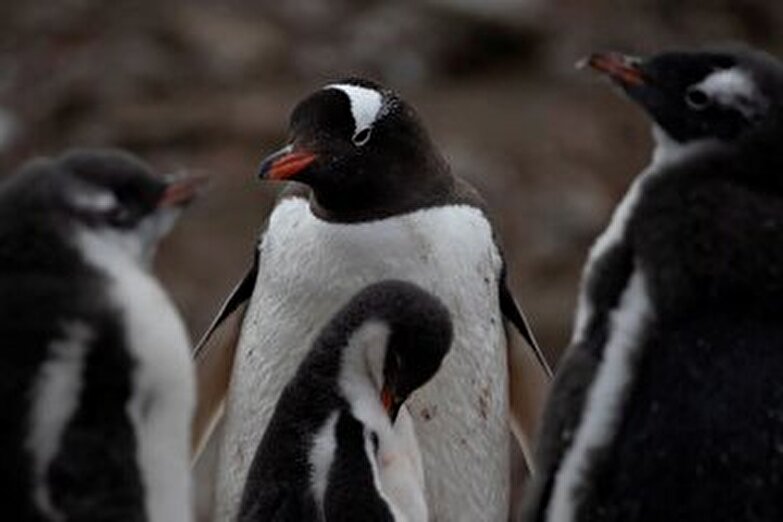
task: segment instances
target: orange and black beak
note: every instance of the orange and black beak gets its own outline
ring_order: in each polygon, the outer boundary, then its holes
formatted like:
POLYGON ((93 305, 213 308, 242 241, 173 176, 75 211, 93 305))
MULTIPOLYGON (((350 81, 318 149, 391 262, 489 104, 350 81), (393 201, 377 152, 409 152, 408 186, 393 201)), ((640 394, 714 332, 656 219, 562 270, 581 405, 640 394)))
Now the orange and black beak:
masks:
POLYGON ((583 63, 585 65, 607 76, 616 83, 626 88, 641 86, 647 84, 647 79, 640 66, 641 61, 637 58, 613 52, 595 53, 589 56, 583 63))
POLYGON ((285 180, 289 179, 303 171, 313 163, 318 157, 316 154, 302 150, 295 150, 293 145, 288 145, 264 159, 259 168, 258 176, 263 179, 278 180, 285 180))
POLYGON ((403 402, 389 386, 384 385, 381 392, 381 401, 384 408, 389 416, 389 417, 393 425, 395 422, 403 402))
POLYGON ((201 191, 209 179, 205 176, 188 176, 177 176, 170 178, 167 182, 166 188, 158 201, 158 208, 163 208, 182 207, 188 205, 201 191))

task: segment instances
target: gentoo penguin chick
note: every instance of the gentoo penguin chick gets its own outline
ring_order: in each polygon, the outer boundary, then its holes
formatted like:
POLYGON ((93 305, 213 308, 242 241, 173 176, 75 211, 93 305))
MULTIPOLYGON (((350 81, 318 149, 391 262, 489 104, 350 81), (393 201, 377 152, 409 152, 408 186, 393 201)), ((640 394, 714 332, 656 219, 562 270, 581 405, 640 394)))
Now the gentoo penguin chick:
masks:
POLYGON ((398 96, 376 84, 360 79, 331 84, 307 97, 294 109, 290 124, 290 143, 261 164, 262 178, 297 181, 303 185, 285 195, 272 212, 257 251, 254 267, 227 303, 221 318, 249 297, 250 301, 242 322, 227 402, 217 485, 217 520, 232 519, 253 453, 269 421, 276 400, 306 354, 306 349, 340 306, 366 285, 390 278, 412 281, 441 299, 451 312, 455 335, 452 353, 441 372, 409 401, 425 465, 430 512, 439 520, 506 521, 509 501, 509 385, 505 315, 533 342, 524 319, 506 286, 503 260, 490 222, 475 191, 451 173, 413 109, 398 96))
POLYGON ((157 243, 172 225, 182 206, 193 198, 198 183, 192 179, 165 180, 151 175, 149 168, 134 157, 116 151, 88 150, 72 152, 58 158, 35 160, 0 185, 0 331, 5 345, 0 356, 3 379, 0 385, 2 440, 0 447, 0 486, 3 492, 3 519, 18 521, 122 521, 181 522, 192 520, 189 471, 191 415, 195 400, 189 340, 180 317, 167 295, 148 269, 157 243))
POLYGON ((250 522, 274 520, 282 522, 325 521, 393 521, 424 522, 428 520, 420 458, 414 432, 402 402, 436 373, 452 342, 452 325, 447 308, 436 298, 415 285, 401 281, 385 281, 370 286, 358 293, 323 329, 291 381, 284 389, 254 457, 243 493, 239 521, 250 522))
POLYGON ((587 64, 606 75, 646 111, 653 122, 656 147, 651 164, 634 182, 590 252, 584 272, 572 343, 557 375, 545 415, 537 456, 539 473, 530 489, 526 517, 527 522, 709 520, 713 522, 747 520, 783 520, 783 323, 780 319, 783 289, 783 65, 769 55, 746 48, 697 52, 670 52, 642 60, 611 53, 592 55, 587 64))

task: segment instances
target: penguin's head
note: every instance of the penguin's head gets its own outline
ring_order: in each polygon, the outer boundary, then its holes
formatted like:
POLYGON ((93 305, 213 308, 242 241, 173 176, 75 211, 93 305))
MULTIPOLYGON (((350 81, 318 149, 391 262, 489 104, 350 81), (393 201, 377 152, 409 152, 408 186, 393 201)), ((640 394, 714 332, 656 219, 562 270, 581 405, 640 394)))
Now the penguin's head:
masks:
POLYGON ((400 408, 410 394, 430 380, 435 375, 451 346, 453 329, 449 311, 439 299, 414 284, 402 281, 390 280, 370 285, 356 295, 346 307, 338 322, 346 320, 350 324, 346 351, 342 362, 344 370, 341 378, 344 390, 348 390, 357 371, 367 373, 391 422, 395 421, 400 408))
POLYGON ((16 184, 25 186, 21 196, 28 199, 35 210, 52 222, 98 233, 101 237, 117 243, 140 261, 148 262, 159 240, 169 232, 184 206, 193 199, 203 182, 203 178, 181 176, 166 178, 153 175, 149 167, 135 156, 116 150, 73 150, 54 160, 44 159, 33 162, 17 176, 16 184))
POLYGON ((369 80, 349 79, 330 84, 312 94, 299 103, 292 113, 289 126, 289 142, 285 147, 267 157, 260 166, 259 176, 266 179, 299 181, 312 189, 316 210, 326 215, 342 216, 367 212, 381 215, 385 209, 413 204, 426 195, 428 190, 444 182, 448 170, 412 107, 392 92, 369 80))
POLYGON ((606 75, 647 112, 659 129, 663 130, 669 138, 680 144, 699 141, 736 142, 764 133, 780 132, 783 97, 783 67, 776 58, 756 50, 739 48, 723 50, 684 52, 667 52, 643 59, 616 53, 595 53, 585 61, 588 66, 606 75))

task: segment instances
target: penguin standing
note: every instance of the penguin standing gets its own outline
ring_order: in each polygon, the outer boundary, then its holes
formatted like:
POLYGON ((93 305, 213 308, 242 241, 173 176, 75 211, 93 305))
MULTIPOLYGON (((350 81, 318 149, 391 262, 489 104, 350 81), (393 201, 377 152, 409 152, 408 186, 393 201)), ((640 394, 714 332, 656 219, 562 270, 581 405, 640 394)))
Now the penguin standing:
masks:
MULTIPOLYGON (((409 403, 423 455, 429 503, 433 519, 506 521, 509 501, 509 388, 505 316, 535 345, 522 315, 506 286, 503 262, 491 225, 474 190, 450 172, 412 108, 392 92, 365 80, 348 80, 323 87, 300 103, 291 115, 290 144, 264 161, 260 174, 265 179, 298 181, 308 186, 289 191, 274 208, 258 248, 254 267, 229 299, 217 323, 245 300, 251 299, 242 322, 227 402, 217 482, 217 520, 232 519, 252 455, 268 423, 274 404, 305 355, 304 351, 331 317, 332 312, 368 284, 390 278, 412 281, 440 298, 451 312, 455 333, 454 346, 441 371, 409 403)), ((207 349, 200 357, 212 357, 207 349)))
POLYGON ((171 228, 182 206, 193 198, 198 183, 192 178, 167 182, 151 175, 146 165, 124 153, 109 151, 76 151, 53 160, 39 159, 2 183, 0 194, 0 329, 5 346, 0 354, 0 397, 4 403, 0 413, 0 488, 3 492, 3 519, 17 521, 110 520, 167 522, 192 521, 189 472, 191 415, 194 404, 194 384, 189 340, 178 313, 161 286, 150 273, 150 262, 158 241, 171 228))
POLYGON ((275 521, 393 521, 424 522, 428 520, 420 457, 409 416, 403 404, 410 394, 429 380, 437 371, 451 344, 452 328, 448 310, 437 298, 410 283, 399 281, 386 281, 369 286, 360 292, 327 324, 282 394, 255 455, 244 490, 238 522, 275 521))
POLYGON ((783 286, 783 65, 764 53, 746 48, 697 52, 671 52, 643 60, 610 53, 592 55, 587 64, 606 75, 653 118, 656 147, 651 165, 638 176, 591 250, 585 268, 572 343, 555 378, 536 452, 539 473, 529 490, 525 515, 528 522, 707 520, 714 521, 783 520, 783 323, 780 319, 783 286))

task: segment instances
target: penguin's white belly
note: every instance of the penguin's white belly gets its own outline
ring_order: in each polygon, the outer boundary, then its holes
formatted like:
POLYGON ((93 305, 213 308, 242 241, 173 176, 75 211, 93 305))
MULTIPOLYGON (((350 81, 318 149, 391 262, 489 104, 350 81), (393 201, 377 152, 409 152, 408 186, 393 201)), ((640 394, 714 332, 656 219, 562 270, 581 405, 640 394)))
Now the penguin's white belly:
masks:
POLYGON ((348 300, 366 285, 385 279, 411 280, 440 298, 450 309, 455 330, 454 344, 439 373, 408 401, 423 456, 430 518, 443 521, 506 521, 508 507, 508 451, 506 342, 498 296, 498 280, 502 264, 489 223, 478 209, 464 205, 431 208, 368 223, 336 224, 314 218, 305 199, 293 198, 282 201, 273 212, 260 249, 259 273, 253 297, 243 322, 228 404, 218 481, 217 520, 231 520, 236 511, 247 471, 279 396, 321 329, 348 300))
POLYGON ((157 281, 114 245, 101 239, 99 234, 86 233, 80 237, 80 245, 87 259, 108 276, 110 282, 109 295, 121 315, 129 354, 135 364, 131 397, 127 406, 127 412, 135 431, 137 450, 136 460, 144 490, 147 517, 150 522, 188 522, 193 520, 190 487, 190 429, 195 401, 194 369, 190 353, 191 345, 183 323, 173 304, 157 281))

